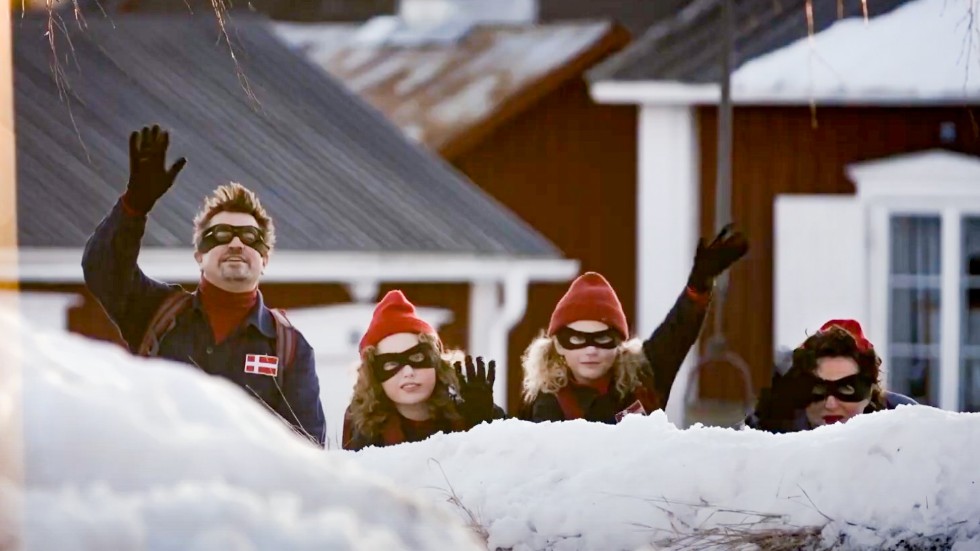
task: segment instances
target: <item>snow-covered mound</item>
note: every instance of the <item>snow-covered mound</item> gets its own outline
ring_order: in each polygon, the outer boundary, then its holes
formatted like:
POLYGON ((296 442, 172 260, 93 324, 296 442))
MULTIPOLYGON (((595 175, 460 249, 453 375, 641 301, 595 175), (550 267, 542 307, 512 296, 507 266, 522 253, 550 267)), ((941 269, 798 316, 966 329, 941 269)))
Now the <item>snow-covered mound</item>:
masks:
POLYGON ((42 334, 18 328, 9 310, 0 309, 0 371, 0 437, 7 452, 23 446, 23 475, 20 481, 10 463, 10 452, 0 466, 0 548, 13 547, 15 536, 28 550, 258 550, 345 549, 358 550, 433 549, 483 549, 483 545, 470 529, 447 514, 391 485, 384 477, 363 471, 344 454, 327 453, 303 441, 232 383, 175 363, 134 358, 120 348, 65 334, 42 334))
POLYGON ((677 429, 659 412, 649 417, 630 417, 617 427, 577 422, 537 425, 511 420, 481 426, 466 434, 438 435, 425 442, 359 452, 323 451, 303 442, 236 386, 179 364, 133 358, 120 349, 73 336, 18 331, 11 315, 0 312, 0 543, 0 549, 13 549, 16 535, 28 550, 160 550, 429 549, 462 550, 483 548, 480 531, 493 550, 591 550, 688 549, 742 549, 737 544, 775 536, 784 549, 809 540, 826 549, 980 549, 980 414, 956 414, 925 407, 906 407, 801 434, 775 436, 757 432, 709 428, 677 429), (23 479, 11 471, 11 457, 23 460, 23 479))
POLYGON ((700 427, 678 431, 660 411, 649 417, 632 416, 616 427, 578 421, 537 425, 512 420, 483 425, 464 435, 438 435, 425 442, 384 449, 367 449, 354 455, 362 466, 388 474, 405 487, 423 490, 468 522, 473 519, 487 531, 490 549, 539 550, 620 550, 650 548, 704 549, 712 536, 722 550, 775 529, 790 530, 802 538, 808 526, 814 540, 829 549, 843 537, 843 545, 833 549, 929 549, 938 542, 936 549, 980 549, 980 414, 951 413, 923 406, 862 416, 848 423, 790 435, 700 427), (900 547, 902 541, 922 547, 900 547))

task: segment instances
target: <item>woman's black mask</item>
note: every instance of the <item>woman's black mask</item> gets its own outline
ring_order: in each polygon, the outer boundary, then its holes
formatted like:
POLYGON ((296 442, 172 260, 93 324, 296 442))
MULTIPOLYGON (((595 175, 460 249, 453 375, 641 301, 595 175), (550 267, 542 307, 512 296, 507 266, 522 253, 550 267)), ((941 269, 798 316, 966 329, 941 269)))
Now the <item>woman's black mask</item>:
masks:
POLYGON ((823 400, 832 395, 839 400, 845 402, 859 402, 870 397, 873 384, 868 378, 860 374, 856 374, 833 381, 828 381, 811 374, 808 377, 808 381, 811 386, 810 395, 810 403, 823 400))
POLYGON ((372 367, 377 378, 382 383, 393 377, 402 370, 405 365, 410 365, 414 369, 435 368, 438 360, 438 355, 432 345, 428 343, 419 343, 411 348, 399 353, 378 354, 374 356, 372 367))
POLYGON ((577 331, 566 326, 558 330, 555 334, 557 341, 564 349, 569 350, 581 349, 591 346, 604 349, 611 349, 616 348, 622 339, 614 329, 608 329, 596 332, 585 332, 577 331))

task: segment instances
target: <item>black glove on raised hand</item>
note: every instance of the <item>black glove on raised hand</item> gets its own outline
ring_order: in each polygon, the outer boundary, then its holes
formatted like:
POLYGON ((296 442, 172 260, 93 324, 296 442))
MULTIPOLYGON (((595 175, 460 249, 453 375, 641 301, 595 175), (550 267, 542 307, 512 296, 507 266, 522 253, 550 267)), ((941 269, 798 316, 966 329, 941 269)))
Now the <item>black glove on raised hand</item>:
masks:
POLYGON ((799 410, 806 408, 812 401, 813 384, 807 378, 796 372, 792 372, 786 375, 774 375, 771 387, 762 389, 756 410, 759 428, 772 432, 791 432, 797 430, 796 419, 799 410))
POLYGON ((733 230, 733 225, 726 225, 710 244, 705 245, 703 239, 699 240, 693 267, 688 280, 688 286, 697 291, 703 293, 711 290, 714 279, 747 253, 749 246, 745 236, 740 232, 733 230))
POLYGON ((482 357, 477 357, 475 367, 473 357, 466 355, 465 360, 465 377, 463 366, 459 361, 454 363, 459 383, 459 392, 462 403, 458 404, 458 409, 467 421, 475 425, 492 419, 494 411, 493 392, 493 385, 495 378, 495 361, 491 360, 486 366, 482 357))
POLYGON ((152 128, 144 126, 140 131, 131 133, 129 142, 130 160, 130 177, 124 197, 125 205, 132 210, 145 215, 150 211, 155 203, 172 185, 186 163, 185 158, 179 158, 168 170, 165 165, 166 153, 169 143, 169 135, 155 124, 152 128))
POLYGON ((810 404, 812 400, 813 383, 811 378, 799 373, 794 372, 779 377, 774 380, 770 390, 778 403, 783 404, 788 408, 794 410, 804 408, 810 404))

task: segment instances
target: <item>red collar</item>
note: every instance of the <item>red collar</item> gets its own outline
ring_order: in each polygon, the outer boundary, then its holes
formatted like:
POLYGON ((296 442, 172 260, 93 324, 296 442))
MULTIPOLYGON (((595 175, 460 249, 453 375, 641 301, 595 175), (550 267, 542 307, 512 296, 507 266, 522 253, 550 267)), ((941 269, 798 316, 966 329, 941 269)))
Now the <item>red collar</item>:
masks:
POLYGON ((589 381, 585 383, 580 383, 574 379, 573 375, 569 372, 569 384, 581 388, 591 388, 597 391, 601 395, 607 394, 612 380, 612 368, 604 376, 599 379, 593 381, 589 381))
POLYGON ((246 312, 256 304, 258 296, 258 289, 239 293, 226 291, 208 281, 206 278, 202 277, 198 287, 202 305, 207 310, 217 309, 226 310, 243 310, 246 312))
POLYGON ((202 277, 198 289, 198 293, 202 307, 206 314, 212 329, 216 343, 221 343, 234 329, 240 325, 258 301, 258 292, 257 288, 247 292, 237 293, 226 291, 212 284, 202 277))

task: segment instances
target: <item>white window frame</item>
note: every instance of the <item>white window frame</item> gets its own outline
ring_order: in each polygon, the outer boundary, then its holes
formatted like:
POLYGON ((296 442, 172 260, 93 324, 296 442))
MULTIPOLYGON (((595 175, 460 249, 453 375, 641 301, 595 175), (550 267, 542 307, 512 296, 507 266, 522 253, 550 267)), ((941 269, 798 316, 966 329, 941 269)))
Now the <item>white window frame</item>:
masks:
POLYGON ((852 165, 847 168, 847 173, 856 186, 858 199, 866 208, 868 234, 869 314, 868 333, 885 362, 886 375, 889 343, 889 283, 891 235, 889 222, 893 216, 914 215, 939 216, 941 221, 941 239, 940 342, 938 406, 943 409, 957 411, 961 408, 960 391, 961 364, 960 360, 961 328, 962 219, 966 216, 980 217, 980 158, 939 150, 933 150, 852 165))

